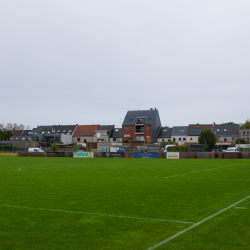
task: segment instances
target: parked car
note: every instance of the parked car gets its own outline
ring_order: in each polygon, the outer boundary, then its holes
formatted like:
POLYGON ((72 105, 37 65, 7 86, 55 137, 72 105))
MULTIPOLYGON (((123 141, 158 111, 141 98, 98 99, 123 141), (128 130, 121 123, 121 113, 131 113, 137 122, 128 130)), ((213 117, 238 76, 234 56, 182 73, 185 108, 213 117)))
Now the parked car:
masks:
POLYGON ((42 149, 38 148, 28 148, 28 152, 44 152, 42 149))
POLYGON ((219 150, 217 149, 213 149, 212 152, 219 152, 219 150))
POLYGON ((227 152, 239 152, 239 148, 237 147, 229 147, 224 151, 227 152))

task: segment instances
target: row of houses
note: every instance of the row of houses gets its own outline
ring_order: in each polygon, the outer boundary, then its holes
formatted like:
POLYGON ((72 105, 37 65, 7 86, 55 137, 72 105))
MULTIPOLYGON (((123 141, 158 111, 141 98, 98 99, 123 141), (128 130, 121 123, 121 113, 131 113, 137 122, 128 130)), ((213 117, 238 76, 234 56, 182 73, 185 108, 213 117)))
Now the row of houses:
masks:
POLYGON ((122 124, 122 128, 117 128, 113 125, 102 125, 98 124, 94 125, 61 125, 39 126, 30 130, 18 130, 14 131, 11 140, 18 141, 31 141, 38 142, 42 147, 46 147, 50 143, 57 142, 63 145, 67 145, 76 144, 84 146, 88 144, 96 144, 98 149, 101 151, 107 151, 107 147, 123 142, 136 146, 155 144, 160 144, 163 142, 174 141, 180 145, 187 144, 198 144, 198 138, 202 129, 211 129, 215 134, 217 138, 217 146, 225 148, 235 143, 236 139, 241 138, 249 141, 250 137, 250 129, 240 129, 239 124, 191 124, 184 126, 162 127, 160 118, 159 111, 152 108, 148 110, 140 110, 128 111, 122 124))

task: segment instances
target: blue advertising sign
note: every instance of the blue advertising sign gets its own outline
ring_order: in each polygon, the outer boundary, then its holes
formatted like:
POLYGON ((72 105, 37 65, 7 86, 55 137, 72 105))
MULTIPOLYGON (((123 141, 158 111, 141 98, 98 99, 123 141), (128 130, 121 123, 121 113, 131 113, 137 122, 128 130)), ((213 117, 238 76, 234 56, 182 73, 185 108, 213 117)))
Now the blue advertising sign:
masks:
POLYGON ((157 158, 157 152, 135 152, 135 158, 157 158))

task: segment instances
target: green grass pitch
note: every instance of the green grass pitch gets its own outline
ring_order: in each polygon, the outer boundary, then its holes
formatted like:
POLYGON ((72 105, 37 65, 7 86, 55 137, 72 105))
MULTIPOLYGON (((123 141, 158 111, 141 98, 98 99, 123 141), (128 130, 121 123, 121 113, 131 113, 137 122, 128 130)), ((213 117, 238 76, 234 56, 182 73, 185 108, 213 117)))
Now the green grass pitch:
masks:
POLYGON ((181 159, 177 160, 159 159, 107 159, 95 158, 91 159, 75 158, 29 158, 1 156, 0 161, 0 250, 19 249, 59 250, 68 249, 113 249, 137 249, 141 250, 162 249, 226 249, 250 249, 250 160, 233 160, 181 159))

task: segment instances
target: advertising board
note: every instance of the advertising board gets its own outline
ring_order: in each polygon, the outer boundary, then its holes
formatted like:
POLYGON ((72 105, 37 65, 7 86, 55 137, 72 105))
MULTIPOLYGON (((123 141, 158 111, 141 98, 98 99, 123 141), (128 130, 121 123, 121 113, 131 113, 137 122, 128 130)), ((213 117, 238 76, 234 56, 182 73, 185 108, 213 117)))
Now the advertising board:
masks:
POLYGON ((135 158, 157 158, 157 152, 135 152, 135 158))
POLYGON ((167 156, 167 159, 179 159, 179 152, 168 152, 166 156, 167 156))
POLYGON ((73 152, 73 157, 81 157, 88 158, 93 157, 94 153, 93 155, 93 152, 73 152))
POLYGON ((102 152, 102 157, 111 158, 124 158, 124 152, 115 152, 117 153, 111 152, 102 152))
POLYGON ((47 152, 47 157, 65 157, 65 153, 63 152, 47 152))

